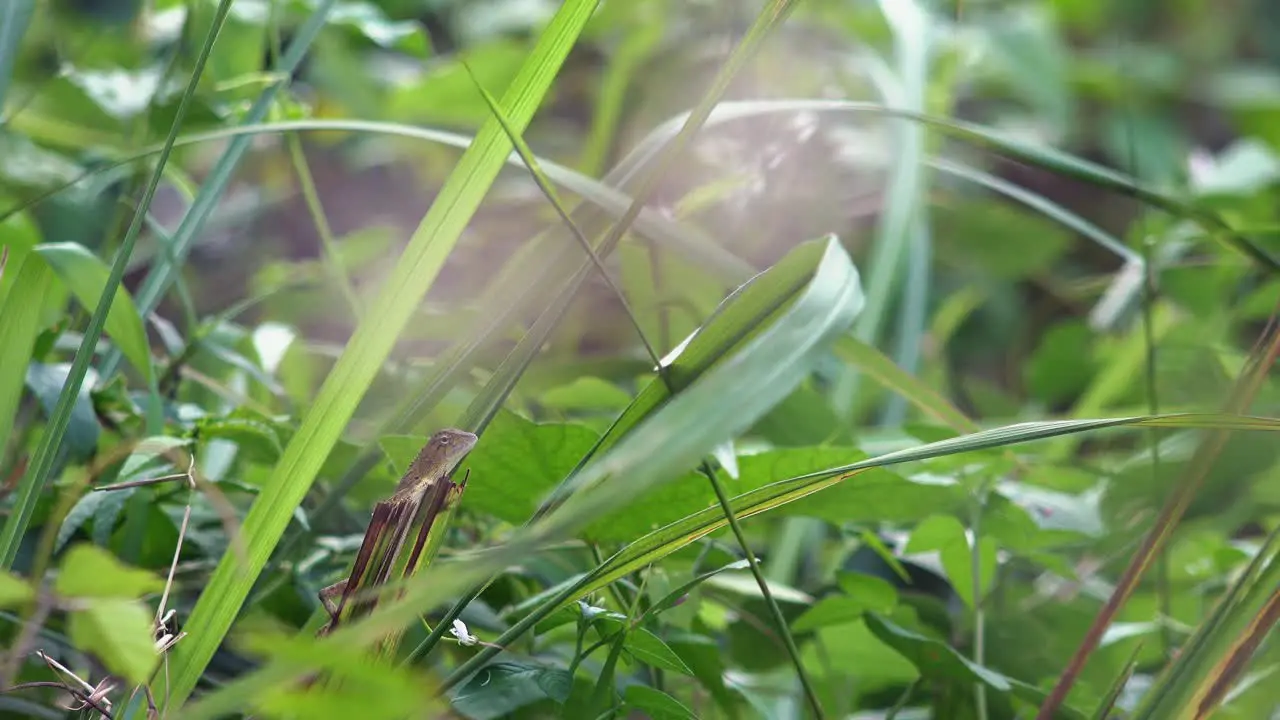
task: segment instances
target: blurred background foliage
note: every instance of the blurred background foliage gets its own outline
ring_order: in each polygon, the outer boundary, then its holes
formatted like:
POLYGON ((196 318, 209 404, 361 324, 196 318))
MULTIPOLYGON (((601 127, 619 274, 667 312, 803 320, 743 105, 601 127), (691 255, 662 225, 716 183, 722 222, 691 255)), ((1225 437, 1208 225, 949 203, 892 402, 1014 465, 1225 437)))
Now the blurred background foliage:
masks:
MULTIPOLYGON (((946 117, 1124 172, 1165 195, 1214 212, 1269 253, 1280 254, 1280 15, 1268 0, 1070 0, 926 2, 920 18, 889 1, 803 0, 731 85, 728 100, 776 102, 772 110, 714 122, 662 178, 648 206, 697 234, 694 249, 634 231, 608 263, 657 352, 669 353, 739 284, 811 239, 833 232, 860 268, 870 298, 853 332, 985 428, 1031 420, 1219 410, 1280 299, 1280 280, 1189 221, 1043 163, 1011 160, 881 113, 800 100, 850 101, 946 117)), ((749 523, 749 534, 831 716, 918 718, 1012 717, 1031 705, 1006 679, 1045 691, 1063 669, 1172 485, 1189 464, 1197 431, 1162 431, 1156 458, 1142 433, 1061 438, 1006 454, 955 455, 871 473, 749 523), (951 647, 956 663, 927 663, 912 655, 951 647), (972 676, 971 657, 995 675, 972 676)), ((331 127, 320 132, 260 134, 185 261, 175 291, 143 308, 168 433, 190 439, 233 514, 243 512, 462 150, 402 135, 331 127)), ((164 140, 216 4, 207 0, 56 0, 38 5, 19 36, 0 35, 0 237, 9 269, 29 252, 43 252, 54 271, 11 436, 0 435, 0 480, 16 487, 147 175, 147 163, 116 163, 164 140)), ((548 0, 340 0, 268 119, 370 120, 471 135, 491 113, 475 83, 500 96, 558 5, 548 0)), ((526 172, 514 165, 500 176, 324 470, 300 523, 367 445, 387 456, 347 493, 344 516, 325 518, 255 597, 257 615, 297 627, 315 606, 310 594, 349 561, 366 507, 385 493, 423 435, 455 419, 521 336, 514 324, 415 428, 380 437, 381 423, 449 344, 477 323, 482 291, 532 261, 529 240, 559 221, 526 172)), ((633 0, 601 4, 524 137, 541 159, 601 179, 659 126, 693 107, 761 9, 761 2, 633 0)), ((576 465, 650 377, 651 366, 613 290, 593 276, 483 437, 452 546, 500 536, 576 465)), ((1089 714, 1133 667, 1116 706, 1131 709, 1280 520, 1280 458, 1268 432, 1233 435, 1158 568, 1142 583, 1073 688, 1072 706, 1089 714)), ((751 577, 736 569, 698 586, 697 599, 662 614, 649 626, 657 646, 633 646, 619 707, 655 717, 681 717, 668 698, 699 716, 798 716, 795 679, 751 577)), ((837 351, 738 442, 732 493, 952 434, 837 351)), ((273 76, 270 67, 317 0, 235 0, 181 130, 206 137, 177 148, 124 282, 133 299, 236 125, 273 76)), ((160 491, 139 501, 47 493, 16 568, 38 567, 40 530, 106 547, 128 563, 162 572, 169 564, 185 499, 160 491)), ((162 471, 168 465, 106 456, 149 434, 142 369, 132 365, 87 390, 68 430, 58 487, 162 471)), ((600 670, 604 652, 578 669, 574 633, 550 627, 489 696, 477 689, 454 709, 470 717, 574 715, 567 687, 600 670)), ((501 631, 536 594, 593 564, 576 545, 506 573, 463 616, 478 631, 501 631)), ((690 475, 591 527, 582 537, 610 549, 715 503, 711 489, 690 475)), ((178 577, 177 607, 188 609, 227 543, 221 504, 197 502, 178 577)), ((1275 639, 1263 643, 1219 717, 1277 718, 1275 639)), ((656 564, 637 593, 653 595, 738 556, 724 532, 656 564)), ((246 670, 252 656, 224 649, 209 670, 212 683, 246 670)), ((1250 412, 1275 416, 1280 398, 1269 382, 1250 412)), ((0 302, 19 280, 8 271, 0 279, 0 302)), ((517 309, 517 321, 530 323, 542 306, 517 309)))

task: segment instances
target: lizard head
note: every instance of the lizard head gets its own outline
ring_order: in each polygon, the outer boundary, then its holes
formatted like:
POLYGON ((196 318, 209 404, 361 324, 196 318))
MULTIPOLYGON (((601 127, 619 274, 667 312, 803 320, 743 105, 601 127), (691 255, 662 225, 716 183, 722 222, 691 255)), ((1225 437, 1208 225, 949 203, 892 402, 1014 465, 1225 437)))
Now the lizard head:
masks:
POLYGON ((478 441, 477 436, 467 431, 456 429, 443 429, 434 433, 419 455, 416 464, 424 470, 437 467, 441 473, 447 473, 467 455, 478 441))

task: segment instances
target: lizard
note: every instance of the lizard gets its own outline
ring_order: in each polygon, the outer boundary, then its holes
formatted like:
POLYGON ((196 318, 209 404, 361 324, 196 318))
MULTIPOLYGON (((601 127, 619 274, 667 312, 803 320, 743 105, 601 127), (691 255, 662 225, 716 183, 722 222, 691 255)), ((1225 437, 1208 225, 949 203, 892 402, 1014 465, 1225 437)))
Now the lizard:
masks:
POLYGON ((441 536, 440 532, 431 533, 438 515, 448 512, 465 487, 466 481, 455 485, 451 475, 477 442, 476 434, 456 429, 443 429, 433 434, 411 464, 388 499, 377 503, 351 571, 347 577, 321 590, 318 596, 330 620, 317 634, 325 636, 347 617, 367 612, 376 601, 356 596, 358 591, 378 588, 391 578, 398 567, 400 577, 410 577, 424 558, 429 562, 441 536), (419 528, 408 556, 402 557, 405 543, 414 527, 419 528))

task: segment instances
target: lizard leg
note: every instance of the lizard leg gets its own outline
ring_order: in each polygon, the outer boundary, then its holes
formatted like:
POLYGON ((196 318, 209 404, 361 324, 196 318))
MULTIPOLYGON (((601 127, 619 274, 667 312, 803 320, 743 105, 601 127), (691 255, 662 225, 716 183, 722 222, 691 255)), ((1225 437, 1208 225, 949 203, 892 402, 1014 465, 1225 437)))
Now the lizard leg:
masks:
POLYGON ((332 621, 336 621, 340 610, 338 601, 344 593, 348 583, 348 579, 344 579, 319 591, 318 596, 324 608, 329 615, 332 621))

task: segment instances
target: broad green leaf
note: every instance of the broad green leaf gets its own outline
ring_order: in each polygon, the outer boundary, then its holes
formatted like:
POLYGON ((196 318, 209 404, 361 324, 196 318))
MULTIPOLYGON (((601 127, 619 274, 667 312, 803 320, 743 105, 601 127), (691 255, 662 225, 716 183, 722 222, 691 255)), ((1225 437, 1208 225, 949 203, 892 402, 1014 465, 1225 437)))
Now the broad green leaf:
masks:
MULTIPOLYGON (((35 251, 46 260, 67 287, 86 309, 92 312, 107 285, 111 269, 84 246, 72 243, 43 243, 35 247, 35 251)), ((118 287, 105 324, 105 332, 145 380, 152 376, 152 368, 149 345, 142 318, 125 287, 118 287)))
POLYGON ((30 584, 20 577, 7 572, 0 571, 0 608, 11 608, 26 602, 34 596, 34 591, 30 584))
POLYGON ((487 720, 506 716, 522 707, 548 698, 562 704, 567 698, 572 684, 572 677, 564 670, 526 663, 503 662, 486 665, 467 683, 459 688, 452 696, 454 709, 475 720, 487 720))
MULTIPOLYGON (((60 552, 75 533, 79 529, 98 513, 103 504, 111 498, 112 493, 87 491, 83 494, 67 514, 59 528, 55 541, 54 552, 60 552)), ((120 490, 118 494, 128 494, 120 490)))
POLYGON ((484 442, 480 443, 464 463, 462 470, 470 470, 471 475, 463 505, 470 510, 487 513, 512 524, 522 523, 531 517, 540 500, 559 481, 569 473, 598 440, 598 434, 585 426, 573 424, 535 423, 505 410, 497 415, 484 433, 484 442))
MULTIPOLYGON (((690 338, 678 348, 678 354, 666 364, 666 382, 656 378, 648 384, 614 424, 596 449, 596 453, 604 453, 656 409, 670 400, 672 393, 681 391, 760 331, 767 319, 794 300, 810 280, 824 252, 830 251, 832 239, 825 242, 809 242, 795 249, 767 271, 757 276, 730 295, 690 338)), ((860 292, 855 290, 854 314, 861 303, 860 292)))
MULTIPOLYGON (((65 436, 66 446, 72 459, 85 460, 96 452, 101 432, 101 428, 90 397, 91 387, 96 374, 89 370, 90 382, 82 385, 80 391, 73 402, 65 436)), ((26 367, 26 382, 48 416, 52 416, 71 371, 71 365, 63 363, 54 365, 33 363, 26 367)))
POLYGON ((99 657, 108 670, 123 677, 133 685, 146 682, 160 659, 152 640, 152 618, 144 606, 136 601, 119 598, 99 598, 88 603, 87 607, 75 611, 70 614, 68 633, 76 647, 99 657))
MULTIPOLYGON (((1034 686, 981 666, 962 656, 944 642, 928 638, 903 628, 876 614, 867 614, 866 625, 876 637, 911 661, 925 677, 968 685, 980 682, 998 693, 1010 693, 1030 702, 1038 704, 1046 694, 1034 686)), ((1083 714, 1069 708, 1060 708, 1053 718, 1083 719, 1083 714)))
POLYGON ((330 14, 330 23, 341 26, 348 26, 359 32, 365 38, 383 48, 392 49, 420 58, 426 58, 428 51, 428 40, 424 28, 415 21, 391 21, 378 6, 369 2, 347 1, 339 4, 330 14))
POLYGON ((164 583, 148 571, 126 566, 108 551, 93 545, 77 544, 70 548, 62 560, 54 587, 59 596, 70 598, 136 599, 146 594, 163 589, 164 583))
POLYGON ((702 574, 678 586, 653 603, 642 616, 640 620, 652 615, 656 615, 679 604, 689 592, 693 590, 696 586, 720 573, 730 570, 738 570, 747 568, 749 563, 746 559, 742 559, 702 574))
MULTIPOLYGON (((320 390, 245 519, 242 529, 244 557, 232 552, 224 555, 196 604, 187 624, 188 641, 176 646, 167 689, 173 707, 181 706, 197 683, 269 559, 290 520, 396 342, 439 273, 444 262, 513 148, 496 119, 488 120, 451 173, 320 390)), ((502 101, 512 125, 523 132, 596 4, 590 0, 566 0, 549 23, 502 101)), ((411 616, 397 626, 407 626, 411 616)))
POLYGON ((581 377, 568 384, 548 389, 539 395, 538 402, 546 408, 564 411, 593 411, 622 409, 631 402, 631 397, 618 386, 596 377, 581 377))
POLYGON ((897 591, 892 584, 882 578, 862 573, 852 572, 838 574, 838 584, 842 591, 851 599, 863 605, 868 611, 886 614, 891 613, 898 601, 897 591))
MULTIPOLYGON (((706 581, 706 586, 716 588, 723 592, 737 595, 748 598, 762 598, 762 593, 758 583, 751 573, 742 571, 713 576, 706 581)), ((806 593, 790 586, 770 580, 766 582, 771 594, 777 601, 805 605, 809 605, 814 602, 814 598, 806 593)))
POLYGON ((628 705, 639 711, 652 720, 696 720, 697 716, 692 711, 670 695, 646 685, 634 684, 627 687, 623 694, 624 699, 628 705))
POLYGON ((819 668, 830 668, 842 677, 853 675, 865 689, 898 686, 914 681, 920 674, 916 667, 900 654, 880 640, 869 628, 866 621, 859 619, 852 622, 821 627, 815 632, 816 642, 806 645, 806 658, 812 666, 819 668), (825 648, 825 660, 820 662, 817 647, 825 648))
POLYGON ((26 381, 27 369, 40 327, 40 313, 43 307, 45 294, 53 280, 53 274, 37 259, 28 258, 20 263, 11 262, 4 267, 4 279, 15 278, 0 302, 0 453, 6 448, 26 381))
POLYGON ((226 440, 234 443, 249 461, 267 464, 274 462, 278 459, 282 450, 279 436, 274 427, 264 421, 240 413, 221 417, 207 417, 197 420, 190 434, 204 443, 213 440, 226 440))
POLYGON ((868 609, 863 603, 851 598, 843 596, 830 596, 821 599, 796 619, 790 626, 794 633, 802 633, 828 626, 844 624, 860 619, 868 609))
POLYGON ((625 649, 641 662, 657 668, 692 676, 692 671, 688 668, 678 655, 659 638, 651 632, 643 628, 634 628, 628 631, 624 645, 625 649))

